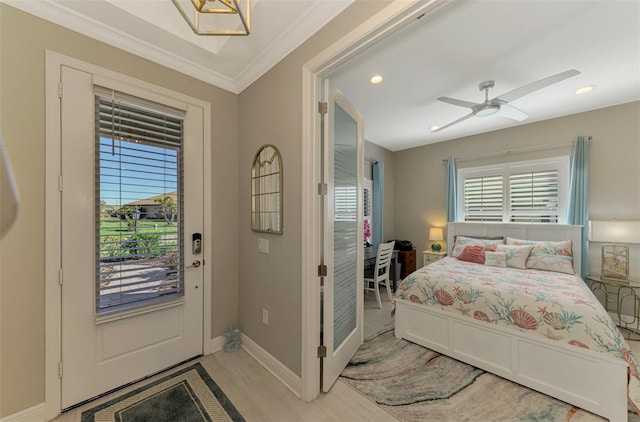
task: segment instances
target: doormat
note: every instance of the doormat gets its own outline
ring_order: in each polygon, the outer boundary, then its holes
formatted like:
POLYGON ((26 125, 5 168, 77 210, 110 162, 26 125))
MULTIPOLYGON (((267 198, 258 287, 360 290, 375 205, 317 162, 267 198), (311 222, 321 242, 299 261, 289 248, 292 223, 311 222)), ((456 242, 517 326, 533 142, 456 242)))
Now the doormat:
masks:
POLYGON ((179 421, 192 422, 243 421, 245 420, 199 362, 128 393, 93 408, 82 413, 81 422, 136 422, 140 421, 171 422, 179 421))

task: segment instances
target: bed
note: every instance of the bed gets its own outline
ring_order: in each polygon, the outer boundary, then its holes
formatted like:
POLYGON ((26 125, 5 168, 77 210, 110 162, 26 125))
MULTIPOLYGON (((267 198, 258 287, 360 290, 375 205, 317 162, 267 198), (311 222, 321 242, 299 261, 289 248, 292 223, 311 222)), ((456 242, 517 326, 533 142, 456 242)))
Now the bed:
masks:
POLYGON ((580 277, 581 237, 581 227, 555 224, 449 223, 447 231, 448 253, 461 256, 444 258, 407 276, 398 287, 395 299, 395 335, 554 397, 614 421, 627 421, 628 401, 637 409, 640 402, 640 380, 633 355, 611 319, 580 277), (555 253, 544 250, 549 245, 555 246, 555 253), (510 257, 509 265, 505 267, 505 257, 510 257))

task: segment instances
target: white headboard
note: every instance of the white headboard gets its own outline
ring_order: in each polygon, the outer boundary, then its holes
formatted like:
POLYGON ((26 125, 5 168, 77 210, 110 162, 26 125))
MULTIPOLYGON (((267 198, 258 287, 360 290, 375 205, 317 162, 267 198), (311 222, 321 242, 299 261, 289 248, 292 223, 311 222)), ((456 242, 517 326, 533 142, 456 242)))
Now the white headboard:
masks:
POLYGON ((448 254, 450 254, 454 245, 454 235, 471 236, 501 236, 521 239, 541 241, 559 241, 572 240, 573 264, 577 276, 581 277, 581 268, 582 226, 578 225, 550 224, 495 223, 479 223, 458 222, 447 224, 447 244, 448 254))

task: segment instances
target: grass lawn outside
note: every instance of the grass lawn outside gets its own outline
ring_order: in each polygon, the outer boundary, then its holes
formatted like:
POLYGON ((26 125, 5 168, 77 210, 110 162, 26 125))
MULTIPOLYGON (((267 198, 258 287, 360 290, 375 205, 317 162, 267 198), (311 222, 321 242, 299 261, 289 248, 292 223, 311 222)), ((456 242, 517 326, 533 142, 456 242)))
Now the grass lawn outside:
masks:
POLYGON ((98 309, 106 308, 153 298, 179 291, 180 279, 177 266, 178 242, 178 222, 169 225, 165 220, 139 220, 136 229, 126 220, 112 218, 100 220, 101 243, 100 247, 99 294, 98 309))
MULTIPOLYGON (((149 220, 143 219, 138 221, 138 233, 169 233, 173 234, 177 233, 178 226, 177 221, 170 225, 164 219, 160 220, 149 220)), ((130 228, 127 221, 114 218, 110 219, 104 219, 100 221, 100 233, 102 236, 109 235, 131 234, 135 232, 133 227, 130 228)))

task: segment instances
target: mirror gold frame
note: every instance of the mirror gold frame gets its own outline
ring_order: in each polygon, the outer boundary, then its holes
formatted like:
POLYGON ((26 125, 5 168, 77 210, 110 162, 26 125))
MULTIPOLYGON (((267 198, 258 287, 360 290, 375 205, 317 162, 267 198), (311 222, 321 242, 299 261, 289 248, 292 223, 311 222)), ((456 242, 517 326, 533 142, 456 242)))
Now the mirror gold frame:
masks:
POLYGON ((282 210, 283 192, 283 168, 282 159, 278 148, 270 144, 264 144, 258 151, 254 157, 251 173, 251 229, 257 232, 279 234, 283 234, 283 214, 282 210))

